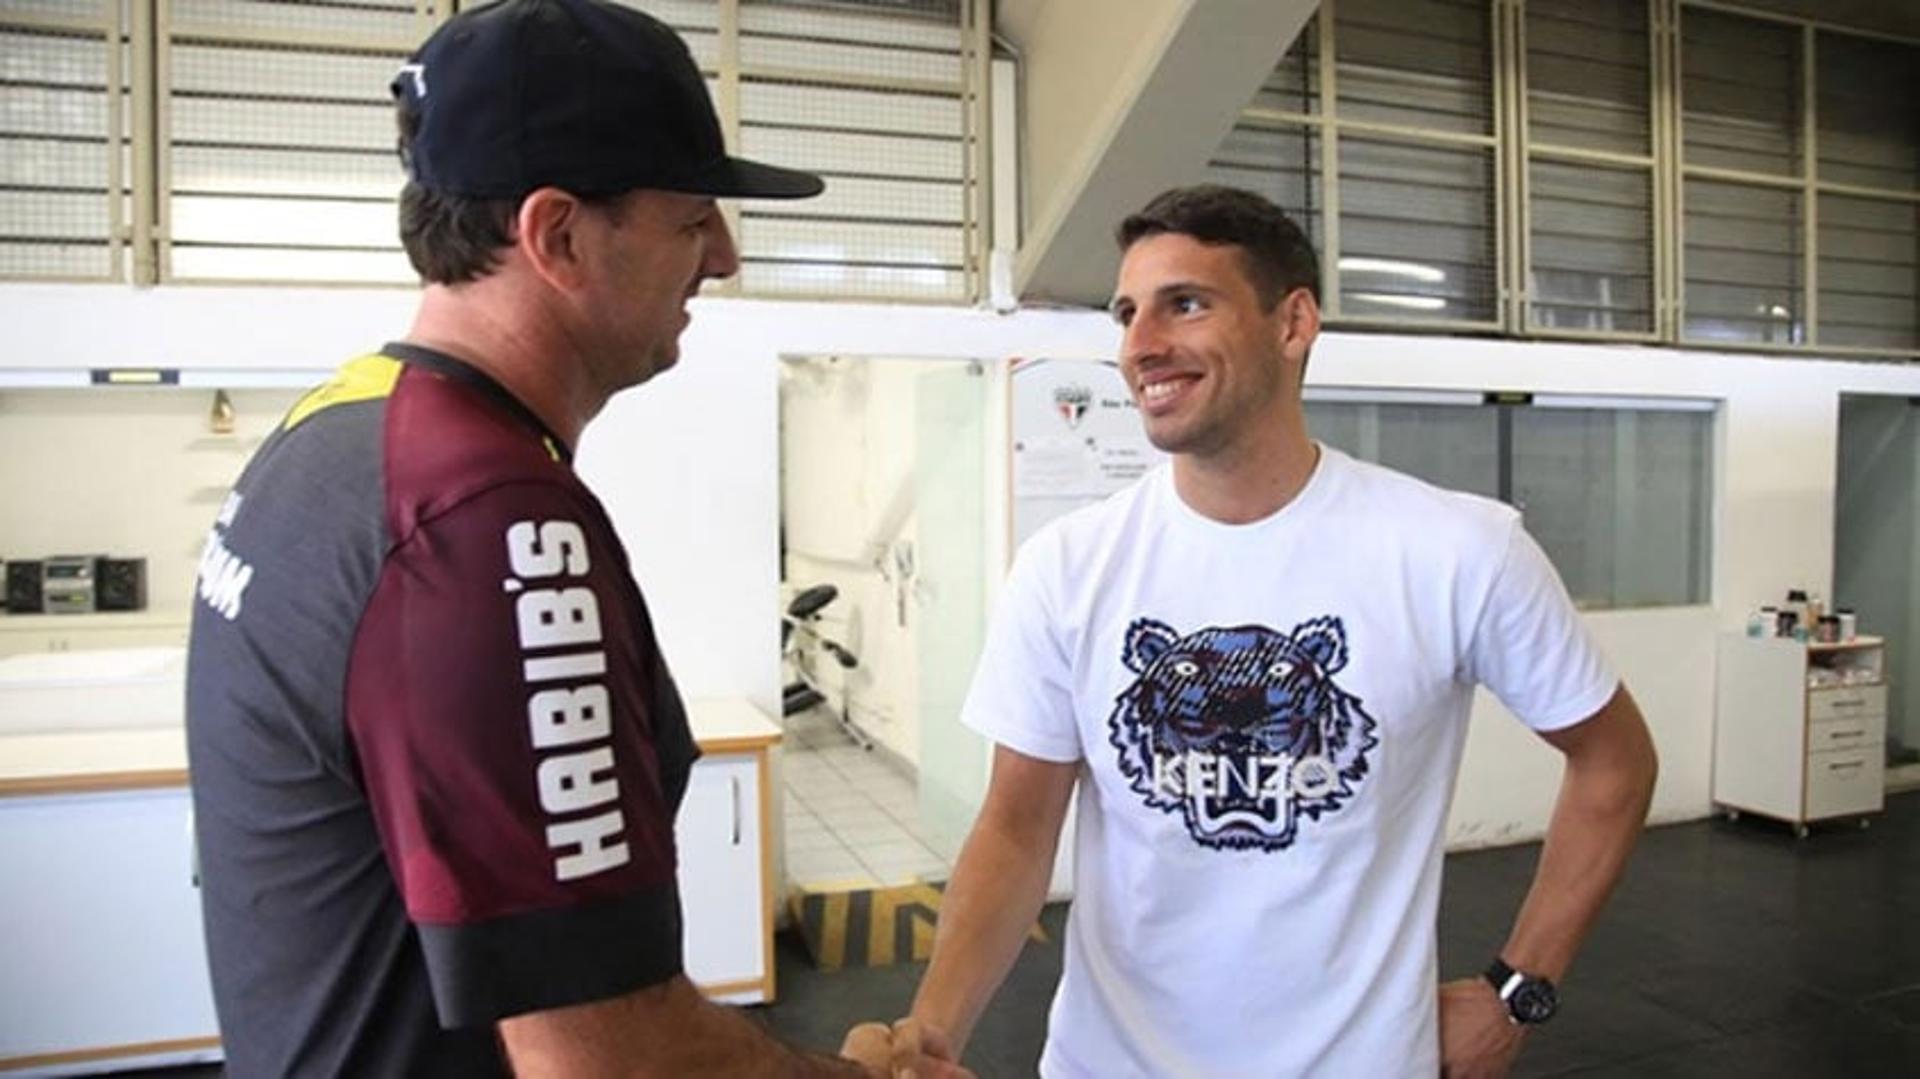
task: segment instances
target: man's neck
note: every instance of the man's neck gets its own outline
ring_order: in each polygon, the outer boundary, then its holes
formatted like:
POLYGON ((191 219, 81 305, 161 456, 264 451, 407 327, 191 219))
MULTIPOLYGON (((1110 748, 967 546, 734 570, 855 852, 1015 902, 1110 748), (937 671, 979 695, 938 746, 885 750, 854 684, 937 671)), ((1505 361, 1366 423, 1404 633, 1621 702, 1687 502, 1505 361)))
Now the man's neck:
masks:
POLYGON ((1306 434, 1303 422, 1291 422, 1266 430, 1263 437, 1209 455, 1176 454, 1172 465, 1176 493, 1186 505, 1206 518, 1225 524, 1245 524, 1264 519, 1290 504, 1306 487, 1320 459, 1320 449, 1306 434))
POLYGON ((484 280, 460 287, 428 286, 406 342, 448 354, 487 374, 522 403, 569 447, 577 446, 582 429, 605 403, 605 394, 596 395, 558 323, 531 305, 515 304, 505 292, 493 293, 484 280))

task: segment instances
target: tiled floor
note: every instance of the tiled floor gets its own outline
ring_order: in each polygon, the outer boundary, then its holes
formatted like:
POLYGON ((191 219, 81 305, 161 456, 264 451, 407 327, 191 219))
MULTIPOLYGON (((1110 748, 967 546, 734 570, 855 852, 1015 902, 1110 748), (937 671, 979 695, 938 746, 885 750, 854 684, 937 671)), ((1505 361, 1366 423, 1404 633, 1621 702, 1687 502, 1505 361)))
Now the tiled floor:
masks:
POLYGON ((820 709, 787 720, 782 767, 784 785, 786 862, 789 887, 809 888, 872 887, 946 878, 950 867, 923 840, 918 831, 918 797, 914 779, 881 751, 863 750, 820 709))

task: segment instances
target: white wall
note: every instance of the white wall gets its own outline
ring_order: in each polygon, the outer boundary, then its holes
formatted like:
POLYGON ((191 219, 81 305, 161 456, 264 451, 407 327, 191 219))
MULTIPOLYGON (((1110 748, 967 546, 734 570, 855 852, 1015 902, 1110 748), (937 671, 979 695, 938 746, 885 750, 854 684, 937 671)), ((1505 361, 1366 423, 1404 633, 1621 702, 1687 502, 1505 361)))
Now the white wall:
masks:
MULTIPOLYGON (((778 696, 777 606, 777 365, 780 355, 981 356, 1108 356, 1117 332, 1100 312, 1029 310, 1007 316, 958 309, 699 300, 679 367, 656 383, 617 398, 585 438, 579 465, 619 523, 681 684, 689 695, 746 695, 771 708, 778 696)), ((1920 395, 1920 367, 1807 361, 1649 348, 1342 334, 1323 340, 1308 375, 1317 384, 1700 396, 1722 399, 1713 607, 1696 611, 1625 611, 1589 616, 1650 718, 1665 759, 1654 813, 1663 820, 1702 815, 1709 810, 1712 633, 1741 626, 1746 611, 1797 583, 1831 594, 1838 395, 1842 390, 1920 395)), ((21 286, 0 287, 0 323, 11 327, 0 367, 132 363, 218 366, 329 366, 403 330, 412 303, 406 292, 362 290, 125 289, 112 286, 21 286)), ((1552 757, 1481 706, 1454 802, 1453 836, 1462 843, 1539 835, 1552 808, 1552 757)))
POLYGON ((209 426, 213 389, 103 387, 96 389, 0 389, 0 545, 0 558, 37 558, 52 554, 100 554, 147 558, 149 608, 185 617, 202 544, 222 500, 246 461, 298 395, 292 389, 232 391, 235 431, 216 435, 209 426))

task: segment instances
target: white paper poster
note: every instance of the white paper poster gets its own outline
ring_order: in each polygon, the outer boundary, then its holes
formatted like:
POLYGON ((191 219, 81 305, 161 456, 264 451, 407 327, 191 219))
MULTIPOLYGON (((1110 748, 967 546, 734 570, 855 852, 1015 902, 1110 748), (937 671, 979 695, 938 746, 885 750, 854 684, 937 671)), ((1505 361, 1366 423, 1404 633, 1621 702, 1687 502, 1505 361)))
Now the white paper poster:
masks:
POLYGON ((1135 405, 1115 362, 1067 359, 1016 360, 1012 372, 1012 477, 1015 547, 1049 521, 1062 514, 1104 498, 1134 482, 1165 457, 1146 440, 1135 405))

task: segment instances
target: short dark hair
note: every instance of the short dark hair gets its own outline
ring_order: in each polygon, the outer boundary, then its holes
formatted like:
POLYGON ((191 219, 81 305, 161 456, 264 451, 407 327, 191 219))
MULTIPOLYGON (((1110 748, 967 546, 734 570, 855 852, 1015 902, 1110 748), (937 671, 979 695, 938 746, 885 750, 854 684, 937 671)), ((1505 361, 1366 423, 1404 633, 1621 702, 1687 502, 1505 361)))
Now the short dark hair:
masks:
POLYGON ((1301 229, 1274 203, 1251 191, 1221 185, 1205 184, 1167 190, 1121 223, 1115 235, 1123 253, 1144 237, 1167 233, 1186 235, 1208 245, 1230 244, 1239 248, 1255 291, 1263 306, 1270 310, 1291 290, 1305 287, 1318 302, 1321 293, 1318 258, 1301 229))
MULTIPOLYGON (((399 197, 399 236, 410 262, 425 283, 456 284, 480 280, 492 272, 515 239, 515 222, 524 196, 512 198, 477 198, 440 193, 409 179, 399 197)), ((419 124, 419 114, 402 105, 397 111, 399 154, 406 162, 419 124)), ((614 212, 627 192, 599 195, 575 195, 583 204, 614 212)))

